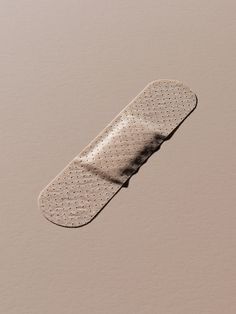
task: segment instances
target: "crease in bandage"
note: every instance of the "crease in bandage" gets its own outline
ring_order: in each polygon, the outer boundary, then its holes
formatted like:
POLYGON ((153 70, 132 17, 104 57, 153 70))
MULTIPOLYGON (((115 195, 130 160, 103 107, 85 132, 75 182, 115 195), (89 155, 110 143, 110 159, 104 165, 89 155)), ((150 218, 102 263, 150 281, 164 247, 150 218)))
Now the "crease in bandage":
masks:
POLYGON ((151 122, 149 123, 142 119, 131 115, 123 115, 113 127, 111 131, 102 139, 95 144, 97 145, 87 153, 77 158, 81 160, 81 165, 90 171, 94 172, 106 179, 118 184, 123 184, 131 174, 133 174, 144 162, 160 145, 166 137, 157 131, 157 126, 151 122), (108 158, 110 162, 109 167, 107 165, 108 158), (136 145, 127 145, 131 142, 136 145))
POLYGON ((130 178, 147 160, 159 147, 177 128, 194 109, 196 107, 197 99, 195 94, 186 86, 182 83, 174 80, 161 80, 152 82, 146 86, 142 92, 131 101, 105 129, 69 163, 63 171, 40 193, 39 200, 39 205, 45 217, 50 221, 61 226, 72 227, 76 227, 84 225, 91 221, 114 196, 120 189, 130 178))

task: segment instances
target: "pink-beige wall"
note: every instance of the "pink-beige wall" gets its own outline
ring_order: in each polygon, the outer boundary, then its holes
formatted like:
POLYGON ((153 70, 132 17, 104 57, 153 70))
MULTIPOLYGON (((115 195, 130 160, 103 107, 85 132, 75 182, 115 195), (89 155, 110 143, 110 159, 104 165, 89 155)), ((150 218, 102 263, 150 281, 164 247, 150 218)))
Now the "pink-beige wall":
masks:
POLYGON ((142 1, 6 0, 0 0, 0 219, 0 314, 236 314, 236 230, 235 169, 236 57, 236 35, 235 1, 150 0, 142 1), (150 80, 168 78, 182 81, 195 91, 199 99, 198 108, 184 123, 171 140, 162 145, 161 150, 152 157, 131 180, 129 188, 123 189, 91 224, 79 229, 67 229, 55 226, 44 219, 37 207, 37 196, 41 190, 150 80))

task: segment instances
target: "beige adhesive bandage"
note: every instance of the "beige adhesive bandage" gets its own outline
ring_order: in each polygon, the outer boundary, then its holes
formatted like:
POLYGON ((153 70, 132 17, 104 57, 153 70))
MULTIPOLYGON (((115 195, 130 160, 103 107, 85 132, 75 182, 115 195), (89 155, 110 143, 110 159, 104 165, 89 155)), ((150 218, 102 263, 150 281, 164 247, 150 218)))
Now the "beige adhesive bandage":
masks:
POLYGON ((126 182, 151 155, 176 129, 181 123, 194 109, 197 103, 196 95, 187 87, 180 82, 172 80, 160 80, 152 82, 146 86, 142 92, 121 111, 118 115, 84 150, 68 164, 64 170, 41 192, 39 198, 39 205, 45 217, 52 222, 59 225, 69 227, 76 227, 84 225, 91 221, 111 199, 126 182))

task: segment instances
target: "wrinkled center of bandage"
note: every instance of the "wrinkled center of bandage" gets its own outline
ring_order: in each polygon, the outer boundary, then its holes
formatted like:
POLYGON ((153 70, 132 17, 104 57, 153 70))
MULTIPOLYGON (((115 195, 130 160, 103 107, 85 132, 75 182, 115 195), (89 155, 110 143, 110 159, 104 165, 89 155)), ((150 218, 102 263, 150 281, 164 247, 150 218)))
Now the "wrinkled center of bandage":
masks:
POLYGON ((160 145, 163 141, 165 137, 156 131, 156 124, 144 121, 144 120, 134 116, 128 115, 120 118, 116 123, 110 132, 105 135, 91 150, 80 158, 81 164, 90 171, 96 173, 110 181, 122 184, 128 177, 140 167, 143 163, 160 145))

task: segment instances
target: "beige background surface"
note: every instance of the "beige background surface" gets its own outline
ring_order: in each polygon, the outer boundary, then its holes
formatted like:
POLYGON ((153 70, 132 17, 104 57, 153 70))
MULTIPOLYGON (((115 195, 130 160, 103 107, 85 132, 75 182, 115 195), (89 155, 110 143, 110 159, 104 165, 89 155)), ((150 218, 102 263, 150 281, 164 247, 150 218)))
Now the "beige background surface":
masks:
POLYGON ((0 207, 0 313, 7 314, 101 314, 153 314, 236 314, 236 217, 235 194, 235 63, 236 34, 235 1, 165 1, 134 1, 12 0, 0 0, 0 32, 1 44, 0 55, 0 144, 1 148, 0 207), (132 179, 128 189, 123 189, 92 223, 80 229, 66 229, 51 224, 40 215, 36 201, 39 192, 149 81, 160 78, 171 78, 181 80, 192 88, 200 98, 198 108, 186 121, 170 141, 166 143, 132 179))

